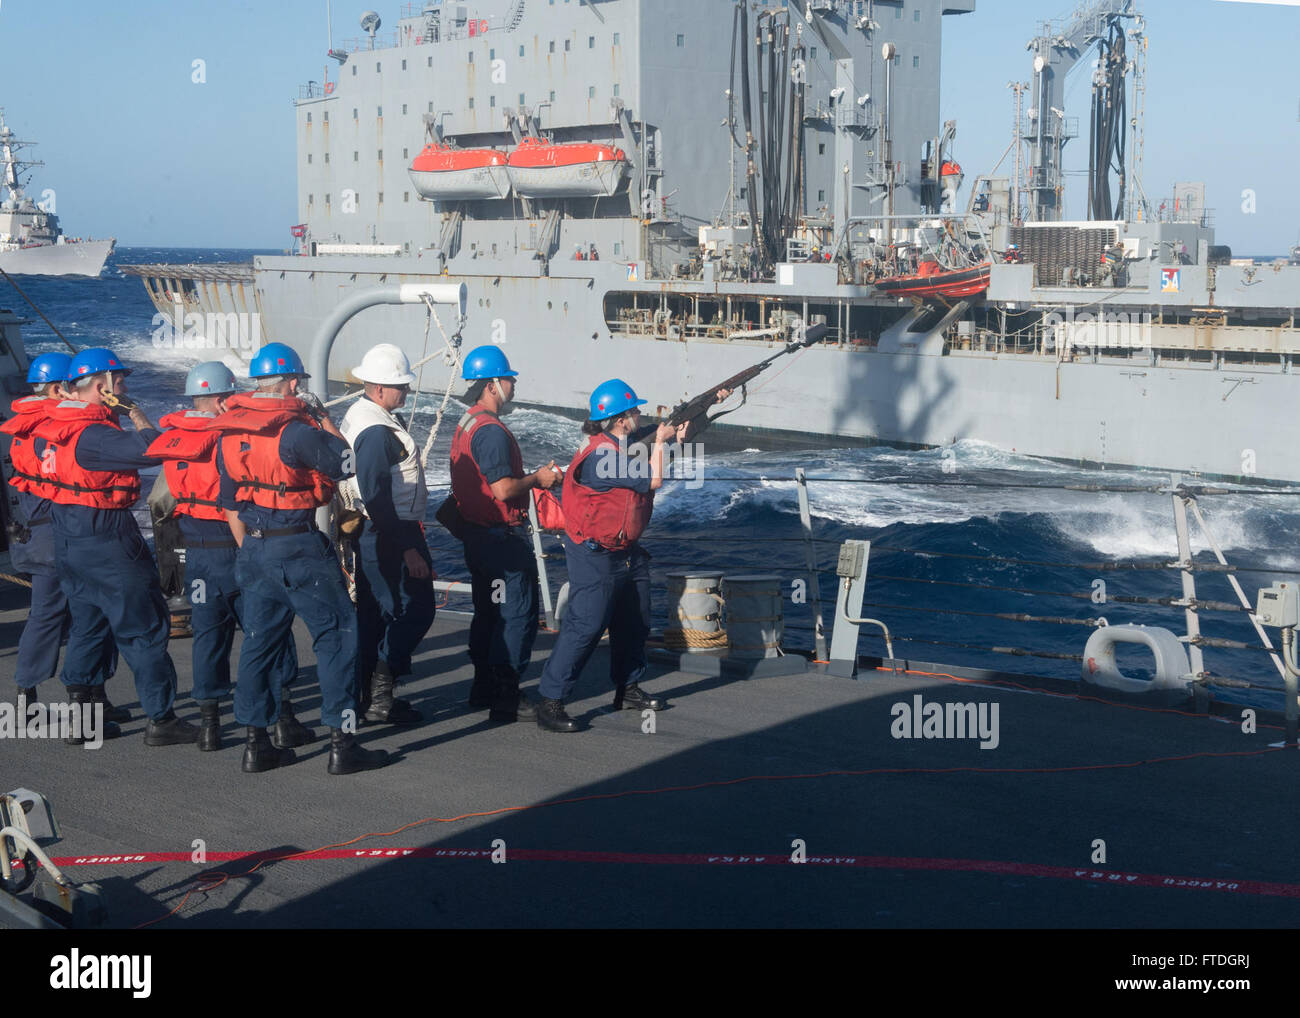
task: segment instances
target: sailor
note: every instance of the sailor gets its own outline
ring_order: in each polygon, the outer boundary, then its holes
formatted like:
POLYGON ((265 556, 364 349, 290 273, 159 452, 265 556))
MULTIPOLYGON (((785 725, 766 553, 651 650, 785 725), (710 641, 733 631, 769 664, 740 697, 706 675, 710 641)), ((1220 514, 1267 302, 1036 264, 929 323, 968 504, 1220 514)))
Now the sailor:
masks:
POLYGON ((250 362, 250 377, 258 383, 258 391, 229 398, 226 411, 210 425, 223 433, 217 451, 221 503, 238 545, 235 574, 243 595, 245 636, 240 658, 235 697, 235 720, 249 729, 242 767, 246 773, 262 772, 292 761, 292 749, 277 750, 267 732, 281 711, 280 684, 274 680, 282 643, 293 639, 292 624, 296 613, 311 632, 322 698, 321 719, 332 730, 328 772, 337 776, 386 765, 387 752, 365 750, 355 743, 358 702, 356 614, 331 542, 315 528, 315 510, 331 501, 336 482, 351 474, 351 450, 321 405, 301 385, 308 376, 296 351, 276 342, 263 347, 250 362))
MULTIPOLYGON (((163 461, 165 483, 171 497, 184 546, 188 601, 192 610, 193 642, 192 646, 193 694, 201 709, 199 749, 205 753, 220 749, 220 703, 230 690, 230 657, 237 623, 243 629, 244 602, 235 576, 237 545, 220 502, 215 450, 222 434, 210 427, 236 391, 235 376, 225 364, 215 361, 197 364, 187 375, 184 393, 193 400, 193 409, 170 414, 159 420, 164 433, 152 443, 147 453, 163 461)), ((295 641, 284 640, 272 671, 282 690, 280 711, 272 737, 278 748, 303 746, 316 736, 297 721, 291 706, 290 688, 299 673, 295 641)))
POLYGON ((469 633, 469 653, 475 672, 468 705, 475 709, 490 708, 489 720, 505 723, 535 718, 535 704, 520 694, 519 683, 529 664, 538 626, 539 578, 526 526, 531 489, 554 487, 563 476, 553 462, 526 476, 518 443, 498 415, 514 397, 517 374, 499 348, 489 345, 472 350, 463 363, 463 379, 471 383, 465 398, 471 407, 460 421, 452 440, 450 465, 452 502, 463 523, 459 530, 472 583, 474 614, 469 633))
POLYGON ((397 346, 382 344, 371 349, 352 373, 366 388, 344 417, 340 430, 355 452, 356 478, 344 481, 345 493, 359 505, 367 519, 359 540, 358 568, 356 576, 360 638, 359 652, 366 720, 405 725, 420 724, 422 715, 394 694, 397 679, 412 672, 411 655, 427 633, 436 614, 432 562, 423 528, 428 493, 420 449, 394 411, 404 405, 414 377, 406 356, 397 346))
MULTIPOLYGON (((31 576, 31 604, 18 645, 15 677, 19 696, 28 704, 36 703, 38 683, 56 674, 60 647, 70 622, 66 597, 62 592, 56 566, 51 516, 53 490, 33 449, 35 428, 47 419, 49 408, 67 397, 63 388, 71 358, 68 354, 53 352, 41 355, 31 362, 26 380, 34 393, 12 403, 13 416, 0 427, 0 432, 9 437, 7 455, 13 467, 8 482, 13 489, 9 552, 14 570, 31 576)), ((108 704, 103 683, 93 687, 99 700, 105 704, 105 719, 122 723, 130 719, 129 711, 108 704)), ((116 651, 110 634, 103 643, 103 663, 109 675, 116 667, 116 651)))
POLYGON ((145 452, 158 433, 145 413, 125 398, 128 369, 110 349, 92 348, 79 352, 69 364, 66 388, 73 397, 49 408, 47 420, 36 428, 34 450, 53 490, 52 524, 61 586, 70 606, 71 624, 62 678, 74 703, 84 704, 99 699, 103 678, 103 640, 110 631, 133 673, 138 698, 149 720, 144 737, 148 747, 194 743, 199 730, 175 715, 176 673, 168 651, 168 616, 155 563, 131 510, 140 495, 139 470, 157 464, 145 452), (124 432, 117 417, 125 409, 137 433, 124 432))
MULTIPOLYGON (((541 676, 538 726, 553 732, 574 732, 578 726, 563 707, 606 628, 610 637, 610 678, 615 690, 614 709, 661 710, 666 703, 640 689, 639 682, 647 668, 645 641, 650 629, 650 593, 649 554, 637 543, 651 518, 655 492, 662 486, 666 443, 687 441, 708 424, 703 415, 676 427, 656 421, 641 427, 639 407, 646 404, 624 380, 612 379, 597 387, 590 397, 589 416, 582 429, 587 438, 565 473, 562 493, 566 526, 565 546, 570 593, 561 631, 541 676), (652 440, 648 461, 636 451, 652 440)), ((713 402, 729 398, 731 390, 719 389, 713 402)))
POLYGON ((581 244, 575 245, 575 253, 572 260, 587 260, 587 256, 581 244))

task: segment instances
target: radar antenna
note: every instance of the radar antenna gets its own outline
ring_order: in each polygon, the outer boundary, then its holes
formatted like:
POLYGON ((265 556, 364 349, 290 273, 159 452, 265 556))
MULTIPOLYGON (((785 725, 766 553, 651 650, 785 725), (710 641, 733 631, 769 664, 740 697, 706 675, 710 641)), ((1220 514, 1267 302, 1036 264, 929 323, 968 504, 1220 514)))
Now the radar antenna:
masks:
POLYGON ((375 40, 375 36, 382 23, 380 15, 376 12, 372 10, 364 13, 361 19, 360 24, 361 29, 369 34, 370 40, 370 49, 374 50, 375 40))

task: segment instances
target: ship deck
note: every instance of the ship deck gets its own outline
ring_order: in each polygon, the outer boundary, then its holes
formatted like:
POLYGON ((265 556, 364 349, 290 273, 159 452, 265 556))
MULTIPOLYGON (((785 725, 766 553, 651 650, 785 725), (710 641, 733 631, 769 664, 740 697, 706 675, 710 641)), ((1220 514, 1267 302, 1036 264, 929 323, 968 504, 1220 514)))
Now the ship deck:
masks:
MULTIPOLYGON (((363 727, 361 741, 401 755, 388 769, 346 777, 327 777, 325 740, 299 750, 295 765, 260 776, 240 773, 241 740, 226 708, 226 749, 206 755, 192 747, 146 748, 139 717, 97 751, 70 748, 57 741, 0 741, 0 769, 6 787, 28 787, 48 796, 64 836, 49 852, 73 880, 101 885, 114 927, 192 928, 385 927, 1281 927, 1295 925, 1297 887, 1290 855, 1300 824, 1278 795, 1297 764, 1293 752, 1267 748, 1281 736, 1261 723, 1259 734, 1243 734, 1240 722, 1143 710, 926 676, 867 671, 857 681, 813 674, 738 680, 690 675, 654 664, 645 686, 671 700, 648 735, 639 712, 611 712, 603 647, 588 668, 569 709, 588 729, 563 737, 528 724, 496 726, 464 706, 472 676, 464 652, 467 616, 443 611, 420 650, 404 692, 428 719, 414 729, 363 727), (999 744, 983 751, 974 740, 899 740, 891 737, 892 706, 920 694, 927 701, 999 704, 999 744), (208 862, 191 861, 200 841, 208 862), (1092 861, 1101 839, 1107 862, 1092 861)), ((8 696, 24 610, 10 587, 0 619, 0 679, 8 696)), ((304 722, 319 721, 310 639, 297 629, 304 674, 296 700, 304 722)), ((190 644, 177 641, 173 649, 183 693, 190 688, 190 644)), ((109 685, 110 698, 131 707, 135 699, 125 667, 109 685)), ((543 631, 535 654, 529 688, 554 641, 543 631)), ((186 696, 181 715, 197 714, 186 696)))

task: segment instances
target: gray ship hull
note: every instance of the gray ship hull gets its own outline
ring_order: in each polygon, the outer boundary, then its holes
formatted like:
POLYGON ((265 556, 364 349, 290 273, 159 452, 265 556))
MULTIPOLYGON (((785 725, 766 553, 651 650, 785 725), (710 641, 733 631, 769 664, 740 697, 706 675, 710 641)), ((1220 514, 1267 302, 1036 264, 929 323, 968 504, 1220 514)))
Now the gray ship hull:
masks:
MULTIPOLYGON (((933 331, 914 340, 886 334, 875 348, 830 345, 811 349, 780 362, 751 385, 745 407, 725 420, 728 429, 796 436, 803 444, 872 442, 935 448, 973 439, 1021 454, 1087 465, 1152 468, 1217 478, 1300 482, 1300 470, 1287 429, 1262 426, 1263 422, 1285 419, 1297 397, 1297 378, 1286 371, 1189 362, 1153 364, 1149 353, 1060 362, 1054 353, 1001 353, 949 349, 933 331)), ((497 340, 521 375, 517 399, 523 403, 585 416, 590 390, 611 375, 626 378, 655 410, 699 393, 774 351, 774 344, 760 340, 698 342, 612 335, 601 313, 600 291, 612 285, 615 267, 569 267, 571 278, 399 273, 396 259, 382 273, 367 259, 265 258, 257 260, 256 287, 265 336, 307 351, 320 321, 351 291, 398 282, 465 282, 470 295, 464 349, 497 340)), ((424 355, 424 315, 416 308, 373 308, 350 321, 333 347, 330 378, 342 382, 371 345, 395 341, 415 360, 424 355)), ((436 361, 425 368, 423 389, 441 392, 449 370, 436 361)), ((427 352, 434 353, 443 341, 434 327, 427 352)), ((445 308, 440 317, 450 332, 453 322, 445 308)))
POLYGON ((110 239, 99 241, 87 241, 65 244, 55 244, 0 252, 0 268, 11 275, 32 275, 98 277, 115 246, 115 241, 110 239))

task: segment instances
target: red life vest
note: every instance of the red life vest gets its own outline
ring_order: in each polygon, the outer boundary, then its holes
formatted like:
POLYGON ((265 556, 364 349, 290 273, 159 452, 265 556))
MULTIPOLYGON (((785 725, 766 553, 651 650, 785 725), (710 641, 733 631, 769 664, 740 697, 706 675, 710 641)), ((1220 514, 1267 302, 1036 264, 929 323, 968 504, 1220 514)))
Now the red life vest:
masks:
POLYGON ((576 480, 582 463, 603 446, 617 447, 618 443, 608 433, 590 437, 570 464, 563 482, 563 502, 566 533, 573 542, 580 544, 588 540, 593 540, 610 551, 622 551, 639 540, 652 517, 654 492, 643 494, 628 488, 615 488, 605 492, 598 492, 576 480))
POLYGON ((163 466, 169 489, 177 501, 176 513, 196 519, 225 522, 226 516, 218 501, 220 482, 215 460, 215 452, 222 435, 210 427, 217 415, 199 411, 170 413, 158 422, 164 432, 148 449, 147 454, 163 460, 163 466))
POLYGON ((33 434, 47 443, 39 472, 51 489, 49 497, 58 504, 75 505, 98 509, 126 509, 133 505, 140 495, 141 488, 138 471, 108 471, 86 470, 76 461, 75 450, 81 435, 89 426, 104 425, 122 431, 115 417, 106 407, 73 400, 55 403, 47 410, 48 417, 36 427, 33 434))
POLYGON ((473 457, 471 446, 473 433, 479 427, 500 427, 509 440, 511 477, 518 478, 524 477, 521 452, 515 438, 496 415, 480 404, 476 404, 460 420, 452 441, 450 457, 451 489, 462 516, 469 523, 485 527, 520 525, 527 518, 529 501, 527 492, 504 502, 496 498, 473 457))
POLYGON ((17 490, 44 499, 52 499, 54 490, 50 477, 42 474, 40 460, 35 454, 33 438, 35 429, 48 418, 48 411, 57 401, 46 397, 33 395, 14 401, 10 408, 15 416, 0 425, 0 432, 11 435, 10 456, 13 469, 9 483, 17 490))
POLYGON ((208 426, 221 433, 220 448, 225 469, 237 486, 236 499, 242 502, 250 501, 263 508, 283 510, 310 510, 328 504, 333 496, 336 484, 325 475, 309 469, 289 468, 280 458, 279 445, 282 432, 289 423, 298 420, 317 428, 321 427, 297 398, 264 393, 252 393, 233 397, 227 401, 228 411, 214 419, 208 426))

